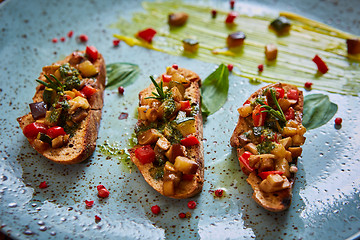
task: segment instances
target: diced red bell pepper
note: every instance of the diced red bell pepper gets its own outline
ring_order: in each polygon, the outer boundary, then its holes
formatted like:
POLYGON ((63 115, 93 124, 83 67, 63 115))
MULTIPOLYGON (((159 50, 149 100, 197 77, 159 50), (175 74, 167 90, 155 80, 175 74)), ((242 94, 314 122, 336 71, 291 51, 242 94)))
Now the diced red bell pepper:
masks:
POLYGON ((138 160, 143 164, 151 163, 151 162, 155 161, 155 152, 150 145, 146 145, 136 149, 135 151, 135 155, 138 160))
POLYGON ((80 91, 82 94, 86 96, 86 98, 89 98, 97 92, 98 90, 89 85, 85 85, 80 91))
POLYGON ((188 100, 184 101, 180 101, 181 106, 180 111, 185 111, 190 109, 191 111, 190 101, 188 100))
POLYGON ((151 43, 153 38, 157 32, 155 32, 157 31, 151 28, 147 28, 147 29, 140 31, 137 33, 137 36, 145 41, 149 43, 151 43))
POLYGON ((199 140, 194 136, 192 135, 188 135, 187 137, 181 140, 181 144, 187 147, 187 146, 191 146, 199 144, 199 140))
POLYGON ((277 93, 276 94, 277 98, 283 98, 285 94, 285 92, 283 88, 282 88, 277 87, 275 88, 277 93))
POLYGON ((227 24, 233 23, 236 17, 237 17, 237 13, 235 12, 230 12, 230 14, 229 12, 225 21, 225 23, 229 23, 227 24))
POLYGON ((167 82, 166 83, 171 81, 172 76, 171 75, 163 74, 162 73, 162 78, 163 82, 167 82))
POLYGON ((192 181, 194 177, 194 175, 192 174, 183 174, 181 178, 182 180, 187 181, 192 181))
POLYGON ((265 109, 259 105, 257 105, 254 109, 252 113, 252 117, 253 121, 255 127, 263 126, 265 124, 265 120, 267 115, 267 112, 261 112, 265 110, 265 109))
POLYGON ((262 172, 257 175, 262 179, 266 179, 267 177, 268 176, 272 174, 277 174, 281 175, 285 173, 282 171, 264 171, 266 172, 262 172))
POLYGON ((313 61, 314 62, 315 62, 318 68, 318 71, 322 73, 323 74, 325 74, 328 70, 328 68, 325 62, 317 55, 314 55, 316 56, 312 59, 313 61))
POLYGON ((250 172, 254 171, 254 170, 251 166, 250 168, 249 161, 249 157, 253 154, 247 151, 245 151, 239 158, 239 160, 244 166, 247 171, 250 172))
POLYGON ((243 105, 243 106, 247 104, 250 104, 252 102, 250 100, 246 100, 243 105))
POLYGON ((47 129, 47 126, 44 124, 36 122, 29 124, 28 125, 24 127, 23 131, 24 135, 28 138, 36 138, 39 132, 44 133, 46 133, 47 129))
POLYGON ((85 51, 89 58, 92 62, 96 60, 98 57, 98 50, 93 46, 87 46, 86 49, 86 51, 85 51))
POLYGON ((291 107, 284 113, 286 120, 296 119, 295 118, 295 112, 293 108, 291 107))
POLYGON ((46 134, 47 135, 51 138, 53 139, 57 137, 62 135, 66 135, 66 133, 62 127, 58 126, 53 126, 55 127, 50 127, 52 128, 47 129, 46 134))
POLYGON ((299 94, 298 90, 294 89, 289 89, 287 93, 287 98, 289 99, 298 100, 299 96, 299 94))

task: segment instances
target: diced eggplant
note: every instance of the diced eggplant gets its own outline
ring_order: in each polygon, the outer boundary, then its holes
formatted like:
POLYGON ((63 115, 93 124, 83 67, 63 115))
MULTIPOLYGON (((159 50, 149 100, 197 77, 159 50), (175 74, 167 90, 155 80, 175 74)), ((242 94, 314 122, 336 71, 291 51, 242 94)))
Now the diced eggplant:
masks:
POLYGON ((265 54, 266 58, 268 61, 272 61, 276 59, 277 57, 277 53, 278 51, 276 45, 272 44, 269 44, 265 46, 265 54))
POLYGON ((179 172, 170 171, 168 170, 164 167, 163 184, 163 192, 165 196, 171 196, 175 194, 175 190, 176 188, 179 184, 181 180, 181 175, 183 175, 179 172))
POLYGON ((304 144, 306 138, 304 136, 297 134, 293 136, 292 137, 292 146, 300 146, 304 144))
POLYGON ((185 39, 181 42, 183 42, 183 46, 184 50, 185 51, 193 53, 197 52, 199 47, 199 42, 197 40, 193 39, 185 39))
POLYGON ((57 137, 52 140, 51 143, 52 148, 59 148, 67 144, 69 139, 69 135, 61 135, 57 137))
POLYGON ((186 148, 180 144, 172 144, 170 148, 165 154, 165 155, 171 163, 174 163, 177 156, 186 156, 186 148))
POLYGON ((185 79, 182 75, 178 74, 174 74, 171 81, 169 83, 169 89, 171 89, 175 87, 179 89, 178 90, 182 97, 184 97, 185 92, 185 88, 184 85, 183 85, 181 80, 184 79, 185 79))
POLYGON ((36 120, 42 118, 46 116, 47 106, 45 102, 37 102, 35 103, 30 103, 29 105, 31 112, 32 115, 35 121, 36 120))
POLYGON ((291 25, 291 24, 290 20, 285 17, 281 16, 271 22, 270 27, 272 29, 276 31, 278 33, 276 34, 282 35, 288 33, 290 29, 291 25))
POLYGON ((146 145, 156 143, 161 136, 162 136, 160 132, 158 130, 154 129, 149 129, 149 130, 139 133, 137 137, 138 143, 141 145, 146 145))
POLYGON ((283 175, 287 177, 290 177, 289 165, 287 160, 284 158, 279 158, 281 159, 276 159, 275 164, 275 169, 276 171, 280 171, 284 172, 283 175))
POLYGON ((145 115, 147 120, 150 122, 154 122, 158 119, 159 115, 158 110, 154 108, 148 108, 146 111, 145 115))
POLYGON ((259 154, 258 153, 256 146, 254 143, 248 143, 248 144, 244 146, 245 150, 249 151, 250 152, 255 155, 259 154))
POLYGON ((360 39, 347 39, 346 42, 347 46, 347 50, 348 54, 360 54, 360 39))
POLYGON ((84 109, 80 108, 76 110, 74 114, 72 114, 71 119, 73 122, 78 123, 85 119, 88 115, 88 111, 84 109))
POLYGON ((291 153, 292 158, 296 158, 301 156, 302 152, 302 148, 300 147, 290 147, 289 146, 288 151, 292 152, 291 153))
POLYGON ((267 158, 261 158, 260 161, 260 165, 258 169, 259 172, 271 171, 274 170, 274 159, 272 158, 265 157, 267 158))
POLYGON ((180 131, 183 136, 184 137, 195 132, 196 132, 195 119, 191 117, 187 117, 189 118, 179 119, 181 120, 176 120, 177 125, 177 129, 180 131))
POLYGON ((273 148, 271 151, 271 153, 275 155, 276 158, 284 158, 286 153, 286 151, 285 147, 281 144, 275 144, 274 150, 273 148))
POLYGON ((179 87, 175 87, 175 86, 170 89, 170 90, 172 94, 172 98, 176 101, 179 102, 183 100, 183 95, 178 88, 179 87))
POLYGON ((292 144, 292 138, 290 137, 286 137, 288 138, 284 138, 280 140, 279 139, 280 144, 282 144, 286 150, 289 146, 293 145, 292 144))
POLYGON ((141 106, 139 107, 138 108, 138 119, 141 120, 147 120, 146 113, 146 112, 148 108, 148 106, 141 106))
POLYGON ((282 190, 290 187, 290 183, 286 177, 285 176, 281 176, 278 174, 270 174, 267 178, 262 181, 259 186, 260 190, 261 190, 268 193, 282 190))
POLYGON ((244 33, 240 31, 239 32, 235 32, 231 34, 228 35, 227 40, 227 45, 229 48, 233 48, 240 47, 242 46, 246 37, 245 33, 244 33))
POLYGON ((156 144, 162 151, 166 151, 170 148, 171 144, 166 138, 162 136, 163 137, 161 137, 157 140, 156 144))
POLYGON ((188 18, 188 14, 184 12, 179 12, 175 13, 172 13, 168 15, 168 24, 171 26, 176 26, 176 27, 184 25, 187 22, 188 18))
POLYGON ((39 132, 37 138, 35 139, 37 139, 50 145, 51 145, 52 140, 49 136, 44 133, 39 132))
POLYGON ((195 174, 199 166, 197 162, 193 160, 186 157, 181 156, 177 156, 175 160, 174 166, 176 170, 181 172, 184 174, 195 174))

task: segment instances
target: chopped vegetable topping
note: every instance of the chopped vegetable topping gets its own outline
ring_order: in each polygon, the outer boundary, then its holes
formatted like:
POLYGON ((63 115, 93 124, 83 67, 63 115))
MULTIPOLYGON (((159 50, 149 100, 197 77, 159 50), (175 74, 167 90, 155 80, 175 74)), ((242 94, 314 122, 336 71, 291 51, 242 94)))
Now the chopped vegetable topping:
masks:
POLYGON ((264 171, 266 172, 262 172, 257 175, 262 179, 266 179, 267 177, 268 176, 272 174, 277 174, 281 175, 285 173, 282 171, 264 171))
POLYGON ((85 51, 89 58, 92 62, 96 60, 98 57, 98 50, 93 46, 87 46, 86 49, 86 51, 85 51))
POLYGON ((46 125, 42 123, 35 122, 30 124, 29 124, 26 126, 25 126, 23 131, 24 135, 28 138, 33 138, 37 137, 39 133, 46 133, 47 129, 47 127, 46 125))
POLYGON ((153 38, 157 32, 155 32, 157 31, 151 28, 147 28, 147 29, 140 31, 135 35, 140 38, 149 43, 151 43, 153 38))
POLYGON ((244 33, 240 31, 239 32, 235 32, 228 35, 227 40, 227 45, 229 48, 233 48, 240 47, 243 45, 244 41, 246 38, 245 33, 244 33))
POLYGON ((265 54, 266 58, 268 61, 272 61, 276 59, 277 57, 278 50, 277 49, 276 45, 272 44, 269 44, 265 46, 265 54))
POLYGON ((317 55, 315 55, 315 57, 311 60, 316 63, 318 70, 320 73, 324 74, 328 72, 328 68, 325 62, 317 55))
POLYGON ((141 147, 137 149, 136 148, 135 154, 136 158, 138 158, 141 163, 144 164, 154 162, 155 160, 156 155, 154 151, 151 147, 150 145, 146 145, 141 147))
POLYGON ((289 32, 291 25, 290 20, 285 17, 281 16, 271 22, 270 27, 272 29, 276 31, 278 35, 287 34, 289 32))
POLYGON ((191 146, 199 144, 199 140, 194 136, 192 135, 190 135, 185 138, 181 140, 181 144, 187 147, 187 146, 191 146))
POLYGON ((188 14, 183 12, 180 12, 176 13, 172 13, 168 15, 168 24, 171 26, 175 26, 177 27, 182 26, 186 23, 188 18, 188 14))
POLYGON ((225 23, 230 24, 234 23, 235 18, 237 17, 237 13, 235 12, 230 12, 230 14, 229 12, 225 21, 225 23))
POLYGON ((346 42, 347 46, 347 50, 348 54, 360 54, 360 39, 347 39, 346 42))

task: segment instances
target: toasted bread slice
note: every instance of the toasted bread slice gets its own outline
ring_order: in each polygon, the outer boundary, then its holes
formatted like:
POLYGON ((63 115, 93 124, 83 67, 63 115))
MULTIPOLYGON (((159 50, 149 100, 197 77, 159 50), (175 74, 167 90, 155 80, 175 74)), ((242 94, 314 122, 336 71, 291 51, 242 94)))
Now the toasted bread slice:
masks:
MULTIPOLYGON (((201 191, 202 189, 204 177, 204 163, 202 139, 203 139, 203 127, 200 100, 200 88, 201 80, 197 74, 189 70, 182 68, 176 70, 168 67, 166 75, 171 76, 173 82, 175 78, 179 78, 179 75, 184 77, 186 83, 184 83, 185 87, 184 100, 189 100, 193 111, 190 118, 195 120, 193 122, 195 130, 190 135, 195 137, 198 141, 198 143, 182 148, 186 148, 186 152, 185 157, 197 165, 196 171, 189 174, 185 174, 176 169, 174 174, 178 176, 180 181, 176 187, 174 187, 174 192, 170 195, 167 190, 164 190, 164 178, 166 178, 166 173, 158 179, 154 178, 153 170, 160 164, 155 160, 154 162, 144 163, 137 158, 136 153, 137 149, 144 147, 140 144, 129 150, 131 159, 138 168, 141 173, 148 184, 161 194, 172 198, 181 199, 193 196, 201 191)), ((145 106, 149 109, 155 108, 159 110, 161 107, 157 106, 162 102, 146 98, 153 96, 152 92, 157 92, 153 83, 149 87, 140 92, 139 96, 140 104, 140 108, 145 106)), ((169 119, 164 120, 161 115, 154 121, 150 121, 139 116, 139 118, 137 126, 148 126, 157 122, 158 128, 174 120, 179 118, 179 110, 169 119)), ((171 160, 165 157, 166 164, 160 165, 160 172, 163 167, 165 170, 165 165, 171 162, 169 165, 173 166, 174 160, 171 160)), ((156 147, 158 143, 153 142, 150 146, 157 151, 156 147)), ((156 81, 159 85, 163 77, 159 77, 156 81)), ((165 133, 159 130, 162 136, 166 135, 165 133)), ((170 88, 169 84, 163 84, 170 88)), ((174 142, 180 143, 179 139, 174 142)), ((186 118, 189 118, 189 111, 186 118)), ((168 138, 172 138, 172 136, 167 136, 168 138)), ((168 152, 167 150, 162 153, 168 152)))
MULTIPOLYGON (((96 92, 86 97, 89 104, 89 107, 86 112, 86 116, 80 121, 76 123, 78 126, 69 139, 62 147, 52 147, 51 145, 33 137, 28 138, 30 145, 37 151, 45 157, 52 161, 62 164, 73 164, 78 163, 88 158, 94 151, 96 147, 96 141, 102 113, 103 103, 103 94, 105 86, 106 74, 105 62, 100 52, 97 59, 92 61, 92 63, 98 73, 91 77, 83 77, 82 82, 97 90, 96 92)), ((74 52, 63 60, 56 62, 49 66, 45 66, 39 78, 41 80, 47 82, 45 75, 55 74, 55 70, 61 65, 69 63, 71 67, 77 68, 80 63, 87 60, 84 50, 80 52, 74 52)), ((19 123, 20 127, 23 131, 26 126, 35 122, 39 122, 43 123, 45 119, 34 119, 32 114, 30 113, 16 119, 19 123)), ((44 90, 44 86, 40 84, 36 88, 36 92, 33 98, 33 102, 36 103, 44 101, 43 96, 44 90)))
MULTIPOLYGON (((253 199, 262 207, 270 211, 277 212, 285 210, 290 206, 292 197, 292 188, 295 178, 297 157, 301 154, 301 146, 305 140, 303 136, 306 130, 301 124, 302 120, 303 104, 304 100, 302 91, 299 91, 295 86, 281 83, 276 83, 264 87, 252 94, 242 107, 238 109, 240 115, 237 124, 230 140, 231 146, 237 149, 237 154, 242 171, 248 176, 247 181, 254 190, 253 199), (254 109, 258 103, 254 100, 262 97, 274 110, 278 110, 269 92, 270 88, 276 91, 276 98, 286 117, 286 122, 282 122, 283 126, 275 128, 270 128, 272 136, 268 137, 263 135, 268 130, 262 130, 263 123, 259 128, 259 121, 254 125, 254 109), (270 175, 280 175, 286 183, 280 189, 275 187, 267 188, 270 179, 266 179, 270 175), (261 156, 258 150, 265 151, 263 142, 268 142, 268 146, 272 146, 267 150, 266 154, 261 156), (250 159, 249 155, 256 155, 260 155, 258 158, 254 156, 250 159), (283 89, 282 97, 280 91, 275 89, 283 89), (247 159, 243 154, 248 151, 247 159), (258 137, 253 133, 258 130, 258 137), (270 171, 278 171, 271 174, 270 171), (259 175, 263 176, 263 180, 259 175)), ((265 117, 265 125, 269 125, 270 112, 265 117)), ((273 118, 273 125, 277 125, 280 121, 273 118)), ((265 129, 270 129, 266 126, 265 129)))

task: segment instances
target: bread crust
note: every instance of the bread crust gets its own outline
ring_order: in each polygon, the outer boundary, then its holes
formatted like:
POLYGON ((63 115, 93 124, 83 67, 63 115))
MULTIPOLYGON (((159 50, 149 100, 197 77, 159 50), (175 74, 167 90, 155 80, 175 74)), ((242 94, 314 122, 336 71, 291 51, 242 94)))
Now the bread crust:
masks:
MULTIPOLYGON (((96 142, 102 114, 103 102, 103 96, 105 87, 106 75, 106 68, 103 56, 99 52, 98 59, 93 62, 93 65, 97 68, 98 72, 97 77, 90 81, 91 86, 97 89, 97 92, 87 99, 90 105, 90 109, 85 119, 81 121, 79 126, 73 136, 65 146, 58 148, 47 147, 45 148, 40 144, 36 144, 39 140, 28 138, 29 143, 35 150, 48 159, 60 164, 75 164, 83 161, 92 155, 96 147, 96 142)), ((19 125, 22 130, 29 124, 35 122, 31 113, 30 113, 21 117, 17 118, 19 125)), ((44 91, 41 85, 37 85, 35 94, 33 98, 33 102, 39 102, 43 101, 43 93, 44 91)), ((75 54, 83 54, 84 50, 80 52, 75 52, 65 58, 65 59, 52 64, 51 66, 64 64, 65 63, 69 63, 75 54)), ((44 70, 40 75, 39 79, 44 79, 44 70)), ((48 72, 45 74, 49 74, 52 72, 48 72)))
MULTIPOLYGON (((175 194, 167 197, 178 199, 188 198, 194 196, 202 190, 204 179, 204 165, 203 146, 202 142, 203 138, 203 125, 201 111, 200 107, 198 112, 195 116, 196 131, 193 135, 198 139, 200 143, 196 145, 187 148, 187 156, 192 159, 196 159, 199 166, 196 173, 191 181, 181 181, 178 187, 176 187, 175 194)), ((161 194, 164 195, 163 188, 163 180, 161 179, 155 180, 150 173, 150 169, 154 167, 153 163, 142 164, 135 156, 135 150, 141 145, 137 145, 129 150, 131 160, 137 167, 148 184, 161 194)), ((197 74, 187 69, 179 68, 178 72, 190 81, 190 86, 186 89, 185 96, 191 99, 191 101, 201 107, 200 102, 200 88, 201 80, 197 74)), ((155 88, 152 83, 150 86, 139 93, 139 98, 140 102, 146 97, 151 96, 151 93, 155 88)), ((161 77, 155 80, 159 83, 161 81, 161 77)))
MULTIPOLYGON (((295 180, 295 176, 293 173, 288 179, 290 184, 289 188, 280 191, 272 192, 268 193, 261 190, 259 186, 262 180, 257 174, 248 170, 241 161, 239 161, 242 171, 248 176, 247 181, 250 184, 254 191, 252 197, 259 205, 268 210, 274 212, 278 212, 286 210, 290 206, 292 198, 292 188, 295 180)), ((244 147, 246 144, 242 142, 239 136, 253 128, 252 120, 250 116, 246 118, 239 116, 237 124, 232 135, 230 139, 230 143, 232 147, 236 148, 237 152, 238 159, 245 151, 244 147)), ((302 120, 303 107, 304 99, 303 93, 297 89, 297 87, 289 84, 279 83, 275 83, 263 87, 258 90, 251 95, 248 99, 248 101, 252 101, 262 94, 265 89, 271 87, 278 87, 283 88, 286 92, 290 89, 296 89, 299 93, 299 97, 297 103, 292 106, 297 114, 295 114, 295 121, 301 124, 302 120)), ((292 163, 296 165, 297 161, 297 158, 292 159, 292 163)))

